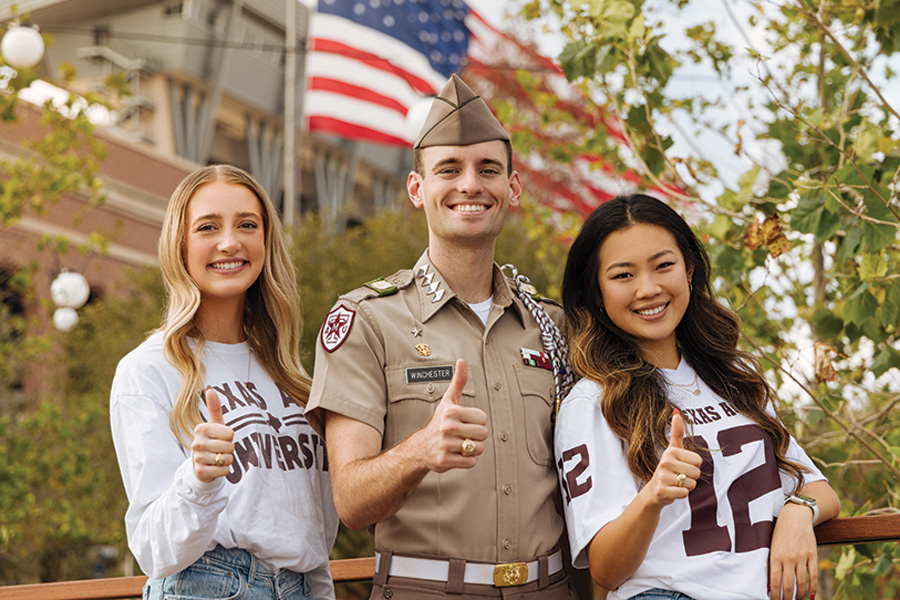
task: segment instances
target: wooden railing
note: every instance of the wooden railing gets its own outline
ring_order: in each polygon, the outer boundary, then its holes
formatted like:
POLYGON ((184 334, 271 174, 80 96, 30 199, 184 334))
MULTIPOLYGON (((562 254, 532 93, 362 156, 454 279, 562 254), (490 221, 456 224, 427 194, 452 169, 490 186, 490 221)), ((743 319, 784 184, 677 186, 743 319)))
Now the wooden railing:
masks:
MULTIPOLYGON (((142 594, 142 588, 146 580, 146 576, 137 576, 52 583, 0 586, 0 600, 106 600, 126 598, 139 598, 142 594)), ((900 514, 837 518, 816 527, 816 534, 819 545, 839 545, 894 541, 900 541, 900 514)), ((332 576, 336 583, 364 581, 370 580, 374 574, 375 562, 373 557, 330 561, 332 576)))

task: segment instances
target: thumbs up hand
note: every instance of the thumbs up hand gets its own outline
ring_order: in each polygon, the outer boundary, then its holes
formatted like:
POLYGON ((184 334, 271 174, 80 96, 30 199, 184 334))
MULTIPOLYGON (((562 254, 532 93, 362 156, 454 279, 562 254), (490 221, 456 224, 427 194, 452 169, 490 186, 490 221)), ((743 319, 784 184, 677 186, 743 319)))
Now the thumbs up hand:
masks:
POLYGON ((487 416, 484 411, 474 407, 466 407, 461 404, 462 391, 467 381, 468 372, 466 360, 460 359, 456 363, 454 374, 449 386, 438 405, 430 422, 422 429, 415 433, 421 446, 423 464, 430 470, 441 473, 454 468, 470 468, 476 465, 476 458, 484 452, 483 441, 488 437, 487 416), (463 444, 466 439, 466 446, 474 446, 470 452, 463 453, 463 444))
POLYGON ((694 489, 701 474, 702 457, 698 453, 684 449, 684 437, 685 429, 682 415, 678 409, 673 410, 670 440, 650 481, 644 489, 651 495, 651 502, 661 507, 670 504, 677 499, 686 498, 690 491, 694 489))
POLYGON ((673 410, 669 447, 683 449, 684 427, 683 418, 679 410, 677 408, 673 410))
POLYGON ((224 424, 221 403, 216 392, 213 388, 209 387, 203 392, 209 415, 209 421, 195 426, 194 437, 191 447, 194 472, 199 480, 208 483, 228 474, 233 458, 234 446, 233 441, 234 433, 232 429, 224 424))

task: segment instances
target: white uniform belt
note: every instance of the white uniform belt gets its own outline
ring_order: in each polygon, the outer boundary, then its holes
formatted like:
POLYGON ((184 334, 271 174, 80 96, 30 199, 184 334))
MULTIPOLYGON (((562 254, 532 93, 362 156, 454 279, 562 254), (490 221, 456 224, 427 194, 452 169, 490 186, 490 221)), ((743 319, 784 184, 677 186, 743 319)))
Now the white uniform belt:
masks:
MULTIPOLYGON (((465 562, 464 583, 469 584, 494 585, 502 586, 507 585, 521 585, 538 580, 539 576, 539 560, 535 560, 524 563, 503 563, 497 564, 470 562, 465 562), (527 578, 522 571, 522 577, 513 583, 500 583, 497 579, 497 573, 506 567, 514 565, 519 565, 527 569, 527 578)), ((417 558, 393 555, 390 559, 388 577, 399 577, 448 582, 450 565, 449 560, 417 558)), ((548 576, 556 574, 563 568, 562 552, 558 550, 552 554, 548 556, 548 576)), ((376 573, 379 568, 381 555, 376 552, 376 573)))

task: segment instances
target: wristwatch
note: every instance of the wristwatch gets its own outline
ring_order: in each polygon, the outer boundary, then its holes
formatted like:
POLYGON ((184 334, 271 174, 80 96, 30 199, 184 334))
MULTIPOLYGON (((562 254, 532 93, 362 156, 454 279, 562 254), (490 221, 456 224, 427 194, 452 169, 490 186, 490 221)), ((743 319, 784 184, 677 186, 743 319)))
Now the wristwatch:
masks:
POLYGON ((785 500, 786 504, 788 502, 808 507, 812 510, 813 515, 813 525, 815 525, 818 519, 819 510, 818 508, 816 499, 795 493, 788 496, 785 500))

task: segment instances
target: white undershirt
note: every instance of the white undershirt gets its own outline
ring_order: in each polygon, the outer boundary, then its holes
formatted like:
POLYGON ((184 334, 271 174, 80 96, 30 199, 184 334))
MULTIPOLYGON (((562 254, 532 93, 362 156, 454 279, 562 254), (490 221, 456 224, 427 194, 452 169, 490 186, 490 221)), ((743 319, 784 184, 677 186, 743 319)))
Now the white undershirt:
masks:
POLYGON ((482 321, 485 326, 486 326, 493 300, 493 296, 484 301, 479 303, 467 303, 470 307, 482 321))

